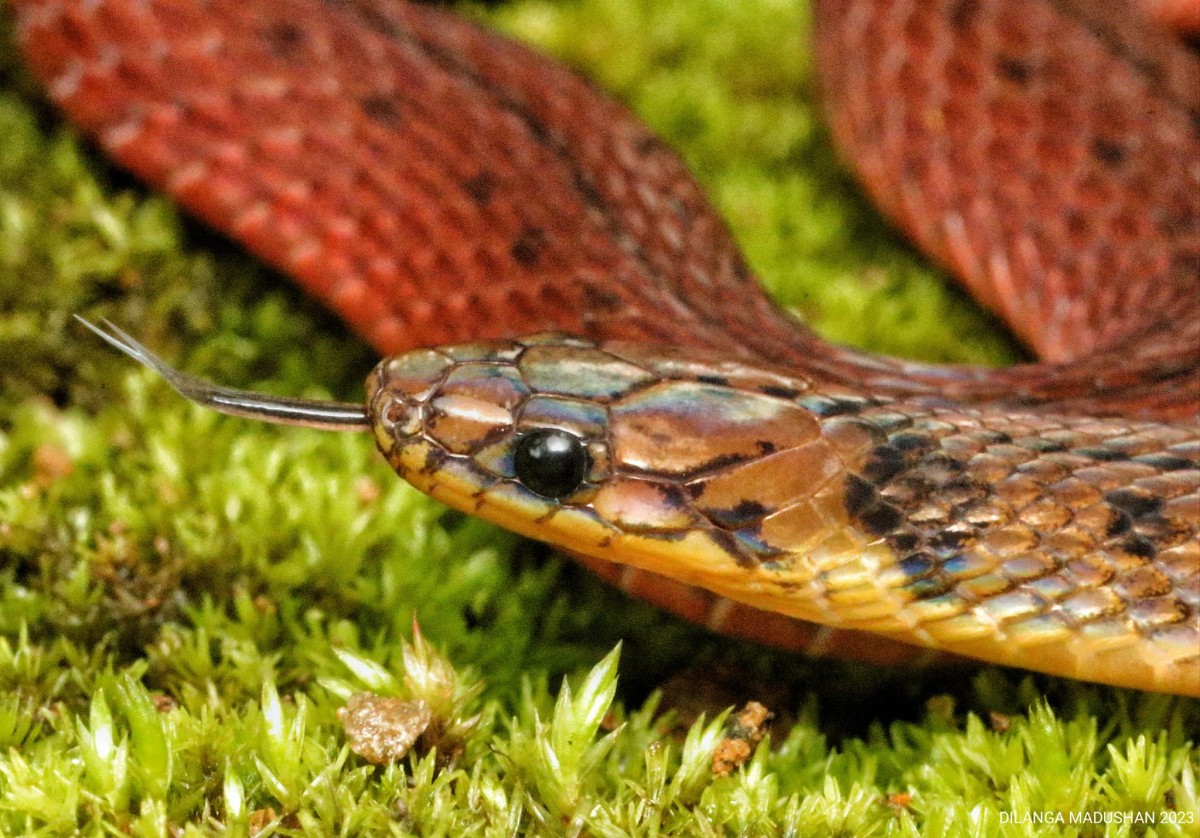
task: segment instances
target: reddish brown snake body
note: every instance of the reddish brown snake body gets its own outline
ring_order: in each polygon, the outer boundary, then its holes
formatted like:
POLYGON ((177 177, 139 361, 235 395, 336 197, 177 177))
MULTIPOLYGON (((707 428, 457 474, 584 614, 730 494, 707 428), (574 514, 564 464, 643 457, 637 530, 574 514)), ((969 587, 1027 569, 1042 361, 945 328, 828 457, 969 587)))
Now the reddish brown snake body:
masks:
MULTIPOLYGON (((437 11, 379 0, 277 2, 18 2, 22 40, 32 65, 57 101, 117 159, 290 274, 340 312, 381 351, 555 328, 590 338, 695 348, 696 358, 729 357, 888 397, 949 399, 1047 416, 1103 415, 1160 420, 1171 445, 1194 437, 1200 378, 1200 70, 1191 54, 1104 2, 825 2, 818 7, 821 62, 835 133, 884 210, 1052 363, 1001 370, 939 369, 825 345, 764 298, 732 242, 675 155, 619 107, 559 67, 512 43, 437 11)), ((1115 576, 1152 565, 1167 593, 1140 578, 1122 581, 1133 597, 1168 596, 1185 626, 1195 626, 1200 560, 1194 544, 1158 543, 1151 558, 1141 542, 1115 576)), ((1157 500, 1177 516, 1196 515, 1194 485, 1157 500)), ((1128 479, 1152 479, 1128 465, 1128 479)))

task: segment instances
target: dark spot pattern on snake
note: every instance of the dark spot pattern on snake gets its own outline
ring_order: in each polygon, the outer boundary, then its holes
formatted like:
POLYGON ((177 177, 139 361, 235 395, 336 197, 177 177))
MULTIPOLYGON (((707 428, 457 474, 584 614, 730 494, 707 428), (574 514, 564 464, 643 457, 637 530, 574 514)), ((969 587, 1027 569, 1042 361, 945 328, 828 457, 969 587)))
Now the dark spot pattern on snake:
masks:
POLYGON ((1033 73, 1033 67, 1028 61, 1008 56, 996 56, 996 66, 1001 76, 1018 85, 1022 85, 1028 82, 1033 73))
POLYGON ((1072 454, 1103 462, 1115 462, 1129 459, 1129 455, 1119 449, 1105 448, 1076 448, 1071 450, 1072 454))
POLYGON ((1162 509, 1162 500, 1146 493, 1128 489, 1118 489, 1107 493, 1104 497, 1105 501, 1116 509, 1129 515, 1136 520, 1156 514, 1162 509))
POLYGON ((741 529, 762 518, 769 510, 762 504, 753 500, 744 500, 732 508, 726 509, 706 509, 706 516, 716 525, 725 529, 736 530, 741 529))
POLYGON ((375 122, 388 127, 395 127, 400 124, 401 116, 399 107, 393 98, 379 94, 362 97, 360 104, 365 114, 375 122))
POLYGON ((463 188, 473 201, 478 205, 482 206, 487 204, 498 187, 499 183, 496 177, 492 172, 485 170, 463 182, 463 188))
POLYGON ((549 241, 544 231, 537 227, 526 227, 520 234, 512 246, 511 254, 516 261, 525 266, 531 266, 537 263, 543 251, 548 245, 549 241))
POLYGON ((1095 138, 1091 144, 1090 148, 1094 157, 1104 165, 1112 167, 1120 165, 1127 157, 1127 150, 1118 142, 1102 138, 1095 138))
POLYGON ((261 34, 271 52, 279 58, 288 59, 294 57, 307 41, 307 37, 304 30, 296 24, 288 21, 281 21, 264 27, 261 34))
POLYGON ((977 19, 980 9, 980 0, 957 0, 950 9, 949 19, 951 26, 959 30, 965 30, 977 19))

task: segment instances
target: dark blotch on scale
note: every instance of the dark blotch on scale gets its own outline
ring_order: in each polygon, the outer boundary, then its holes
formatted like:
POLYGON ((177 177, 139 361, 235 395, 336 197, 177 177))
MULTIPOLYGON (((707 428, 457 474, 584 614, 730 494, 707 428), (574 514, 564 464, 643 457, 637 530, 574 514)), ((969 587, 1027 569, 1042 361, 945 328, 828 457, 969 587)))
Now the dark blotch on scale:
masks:
POLYGON ((365 96, 360 100, 360 104, 365 114, 376 123, 389 127, 396 127, 400 122, 401 116, 399 108, 393 99, 384 95, 377 94, 365 96))
POLYGON ((845 492, 844 501, 847 514, 856 519, 879 500, 878 492, 871 483, 856 475, 851 474, 847 478, 845 484, 845 492))
POLYGON ((477 205, 484 205, 488 203, 499 185, 497 178, 490 172, 484 171, 464 181, 463 186, 466 192, 477 205))
POLYGON ((917 552, 898 562, 898 567, 908 579, 903 589, 917 600, 924 600, 943 595, 953 588, 954 582, 950 575, 945 572, 945 562, 926 552, 917 552))
POLYGON ((869 455, 862 469, 862 476, 871 483, 881 486, 890 480, 909 466, 908 459, 903 451, 889 444, 876 446, 869 455))
POLYGON ((859 520, 865 531, 872 535, 885 536, 891 533, 903 523, 903 514, 894 506, 884 501, 872 507, 862 514, 859 520))
POLYGON ((1109 167, 1116 167, 1125 160, 1128 152, 1119 142, 1102 138, 1095 138, 1091 145, 1092 154, 1097 160, 1109 167))
POLYGON ((903 516, 895 506, 882 500, 872 483, 856 475, 851 475, 846 479, 844 502, 847 514, 869 534, 879 536, 885 536, 897 529, 903 521, 903 516))
POLYGON ((732 530, 739 530, 759 520, 765 516, 768 510, 764 505, 756 501, 747 499, 728 509, 715 509, 708 511, 707 515, 712 522, 725 529, 732 530))
POLYGON ((1149 539, 1140 535, 1132 535, 1121 542, 1120 546, 1125 552, 1143 559, 1152 559, 1157 554, 1157 550, 1153 542, 1149 539))
POLYGON ((588 310, 606 313, 619 313, 625 308, 622 297, 615 292, 602 287, 594 283, 588 283, 582 286, 582 295, 583 301, 588 310))
POLYGON ((868 403, 848 398, 838 398, 822 395, 808 395, 796 399, 796 403, 801 407, 811 412, 818 418, 825 418, 844 415, 859 414, 868 403))
POLYGON ((433 474, 443 469, 450 458, 450 454, 443 449, 436 447, 430 447, 427 451, 420 472, 424 474, 433 474))
POLYGON ((1163 504, 1161 499, 1135 489, 1117 489, 1104 494, 1104 500, 1111 507, 1113 514, 1105 533, 1110 537, 1120 537, 1117 547, 1130 555, 1145 559, 1153 559, 1157 554, 1159 549, 1154 539, 1172 538, 1172 525, 1160 515, 1163 504))
POLYGON ((1116 489, 1105 494, 1104 501, 1114 508, 1129 515, 1135 520, 1156 514, 1162 509, 1162 500, 1153 496, 1131 489, 1116 489))
POLYGON ((1132 458, 1134 462, 1152 467, 1167 472, 1198 468, 1200 464, 1183 457, 1166 454, 1150 454, 1132 458))
POLYGON ((951 25, 958 30, 964 30, 972 25, 978 16, 980 3, 976 0, 958 0, 951 8, 949 17, 951 25))
POLYGON ((801 395, 801 391, 794 388, 778 385, 767 385, 760 388, 760 392, 765 395, 788 400, 793 400, 801 395))
POLYGON ((1131 516, 1127 513, 1114 508, 1112 517, 1106 529, 1106 535, 1109 537, 1114 537, 1127 532, 1132 529, 1133 523, 1131 516))
POLYGON ((1023 85, 1028 82, 1033 74, 1033 67, 1028 61, 1009 56, 999 55, 996 59, 996 68, 1001 76, 1017 85, 1023 85))
POLYGON ((1012 438, 1009 434, 999 431, 988 429, 982 429, 976 432, 975 437, 981 441, 991 445, 1006 445, 1012 443, 1012 438))
POLYGON ((734 534, 726 530, 720 529, 711 529, 706 532, 712 540, 734 559, 737 565, 744 568, 753 568, 760 565, 759 559, 747 552, 734 534))
POLYGON ((928 539, 928 545, 937 554, 945 558, 956 556, 970 539, 970 535, 965 532, 946 529, 937 533, 928 539))
POLYGON ((270 52, 278 58, 289 59, 305 44, 307 37, 303 29, 299 26, 290 22, 279 22, 266 27, 260 32, 270 52))
POLYGON ((1086 457, 1093 460, 1104 462, 1117 462, 1129 459, 1127 454, 1121 451, 1115 449, 1101 448, 1078 448, 1071 449, 1070 453, 1079 456, 1086 457))
POLYGON ((511 248, 511 254, 516 261, 525 266, 530 266, 537 262, 541 254, 550 242, 544 231, 537 227, 526 227, 518 236, 511 248))
POLYGON ((911 431, 906 431, 891 435, 888 440, 888 445, 904 453, 924 453, 933 447, 935 441, 928 434, 911 431))
MULTIPOLYGON (((380 34, 390 38, 396 38, 401 34, 401 30, 397 23, 380 11, 369 8, 356 8, 352 10, 360 19, 366 27, 380 34)), ((326 0, 327 4, 337 6, 342 4, 326 0)))

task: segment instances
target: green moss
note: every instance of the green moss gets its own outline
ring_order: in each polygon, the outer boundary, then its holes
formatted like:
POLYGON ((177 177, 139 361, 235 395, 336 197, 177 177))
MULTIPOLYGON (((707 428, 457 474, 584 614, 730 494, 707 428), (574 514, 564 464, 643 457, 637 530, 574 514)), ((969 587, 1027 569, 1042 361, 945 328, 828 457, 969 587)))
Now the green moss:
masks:
MULTIPOLYGON (((70 324, 71 313, 112 317, 187 370, 235 385, 352 399, 372 356, 339 325, 284 282, 110 167, 45 107, 16 65, 5 11, 0 67, 0 671, 0 834, 300 833, 693 835, 718 834, 914 835, 1151 834, 1142 824, 1076 827, 1008 822, 1031 812, 1148 812, 1158 818, 1153 835, 1195 834, 1163 822, 1163 812, 1196 812, 1200 704, 993 669, 909 672, 803 660, 714 637, 627 600, 539 548, 442 509, 394 479, 361 437, 265 427, 196 410, 70 324), (426 701, 437 722, 408 758, 382 769, 353 756, 335 711, 360 690, 426 701), (780 713, 769 739, 741 771, 716 779, 709 768, 727 704, 758 698, 780 713), (706 718, 693 722, 693 695, 711 691, 706 718), (437 653, 411 640, 414 615, 437 653)), ((583 69, 633 105, 688 157, 772 290, 832 336, 930 359, 1005 361, 1013 352, 981 319, 878 220, 837 166, 814 103, 805 16, 791 1, 658 3, 641 0, 522 1, 486 15, 583 69)))

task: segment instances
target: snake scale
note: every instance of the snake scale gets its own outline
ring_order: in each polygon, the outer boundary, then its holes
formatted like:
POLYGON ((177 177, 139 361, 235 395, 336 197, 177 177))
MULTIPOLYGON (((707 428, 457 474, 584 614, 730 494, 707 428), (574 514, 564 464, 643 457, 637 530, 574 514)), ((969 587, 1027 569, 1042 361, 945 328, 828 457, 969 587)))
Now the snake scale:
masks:
POLYGON ((121 163, 295 278, 387 356, 369 377, 367 407, 271 399, 205 384, 173 372, 118 329, 105 334, 196 400, 236 413, 327 427, 368 428, 398 474, 446 503, 563 548, 630 590, 719 629, 811 651, 891 659, 909 644, 1109 684, 1200 696, 1200 64, 1184 46, 1109 0, 823 0, 816 5, 819 62, 834 135, 882 211, 996 312, 1044 359, 1002 370, 934 367, 826 344, 768 300, 678 157, 618 104, 549 59, 441 10, 389 0, 14 0, 24 53, 54 101, 121 163))

